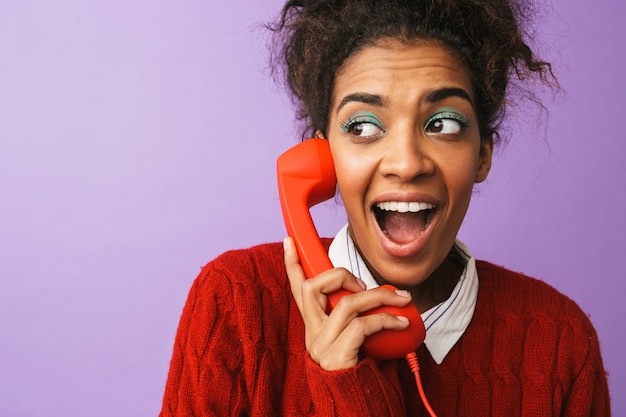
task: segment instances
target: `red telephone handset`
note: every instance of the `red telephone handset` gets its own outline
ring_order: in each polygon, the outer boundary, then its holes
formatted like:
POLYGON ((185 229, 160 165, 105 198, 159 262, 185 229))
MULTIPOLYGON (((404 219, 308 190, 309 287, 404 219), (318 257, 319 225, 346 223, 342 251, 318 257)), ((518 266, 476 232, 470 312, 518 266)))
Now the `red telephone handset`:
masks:
MULTIPOLYGON (((311 278, 333 267, 322 244, 309 212, 311 207, 333 197, 336 189, 336 179, 332 157, 327 139, 308 139, 288 150, 278 157, 277 164, 278 187, 282 211, 288 235, 293 238, 304 270, 307 278, 311 278)), ((413 304, 401 308, 388 306, 375 308, 364 315, 385 312, 398 316, 406 316, 409 320, 409 327, 403 331, 384 330, 368 337, 363 344, 363 352, 368 356, 383 360, 401 358, 415 350, 425 339, 425 328, 419 313, 413 304)), ((331 309, 335 307, 341 297, 350 293, 344 289, 328 296, 331 309)), ((395 288, 389 285, 382 286, 395 290, 395 288)))

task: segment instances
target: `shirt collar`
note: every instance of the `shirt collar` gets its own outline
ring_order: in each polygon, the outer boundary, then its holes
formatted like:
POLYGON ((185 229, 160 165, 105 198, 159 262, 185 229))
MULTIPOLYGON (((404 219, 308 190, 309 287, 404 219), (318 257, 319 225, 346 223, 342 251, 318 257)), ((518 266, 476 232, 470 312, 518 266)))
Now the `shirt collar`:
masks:
MULTIPOLYGON (((421 314, 426 328, 426 338, 424 344, 437 364, 441 364, 446 356, 463 334, 469 325, 475 309, 478 292, 478 277, 474 258, 470 251, 458 238, 454 244, 465 262, 465 268, 460 278, 448 299, 421 314)), ((368 289, 376 288, 378 285, 358 251, 348 232, 348 225, 345 225, 336 235, 329 248, 329 257, 334 267, 344 267, 365 282, 368 289)))

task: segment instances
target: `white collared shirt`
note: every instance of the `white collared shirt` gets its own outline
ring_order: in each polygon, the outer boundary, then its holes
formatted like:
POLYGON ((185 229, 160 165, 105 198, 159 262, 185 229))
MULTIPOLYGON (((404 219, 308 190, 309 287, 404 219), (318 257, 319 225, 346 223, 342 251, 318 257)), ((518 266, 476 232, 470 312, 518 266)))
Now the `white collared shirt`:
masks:
MULTIPOLYGON (((458 238, 455 242, 455 246, 464 258, 465 268, 460 278, 448 299, 421 314, 426 328, 426 336, 424 344, 437 364, 441 364, 446 356, 463 334, 470 322, 475 309, 478 292, 478 277, 474 257, 466 246, 458 238)), ((365 264, 348 232, 348 225, 345 225, 335 237, 329 248, 329 256, 332 263, 335 267, 344 267, 365 282, 368 290, 379 286, 365 264)))

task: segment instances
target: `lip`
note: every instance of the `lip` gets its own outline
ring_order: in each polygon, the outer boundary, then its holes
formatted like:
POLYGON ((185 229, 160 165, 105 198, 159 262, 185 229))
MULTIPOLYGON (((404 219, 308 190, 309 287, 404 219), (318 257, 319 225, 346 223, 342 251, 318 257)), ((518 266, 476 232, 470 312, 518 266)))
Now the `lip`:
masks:
POLYGON ((384 252, 391 257, 404 258, 411 257, 416 255, 423 251, 437 225, 440 215, 440 204, 439 200, 431 195, 423 193, 386 193, 376 197, 372 202, 370 209, 370 220, 377 236, 379 245, 384 252), (435 209, 428 227, 416 240, 406 243, 398 243, 391 240, 387 237, 381 229, 376 219, 374 211, 374 206, 379 203, 388 201, 407 202, 422 202, 432 204, 435 209))
POLYGON ((423 202, 431 204, 438 208, 439 204, 439 200, 436 198, 428 194, 419 192, 409 193, 391 192, 387 192, 389 193, 382 194, 373 199, 371 205, 372 207, 377 204, 383 202, 391 201, 406 202, 423 202))

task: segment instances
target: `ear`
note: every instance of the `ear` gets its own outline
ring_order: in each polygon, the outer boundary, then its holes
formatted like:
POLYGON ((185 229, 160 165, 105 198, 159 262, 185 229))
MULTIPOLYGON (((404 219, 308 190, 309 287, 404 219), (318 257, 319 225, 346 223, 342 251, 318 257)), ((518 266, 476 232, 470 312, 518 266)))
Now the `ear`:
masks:
POLYGON ((314 137, 318 139, 326 139, 324 135, 320 130, 316 130, 315 135, 314 137))
POLYGON ((479 163, 475 179, 475 183, 480 183, 484 181, 487 177, 489 173, 492 163, 492 159, 493 149, 494 145, 493 136, 490 136, 486 138, 481 138, 480 150, 478 163, 479 163))

